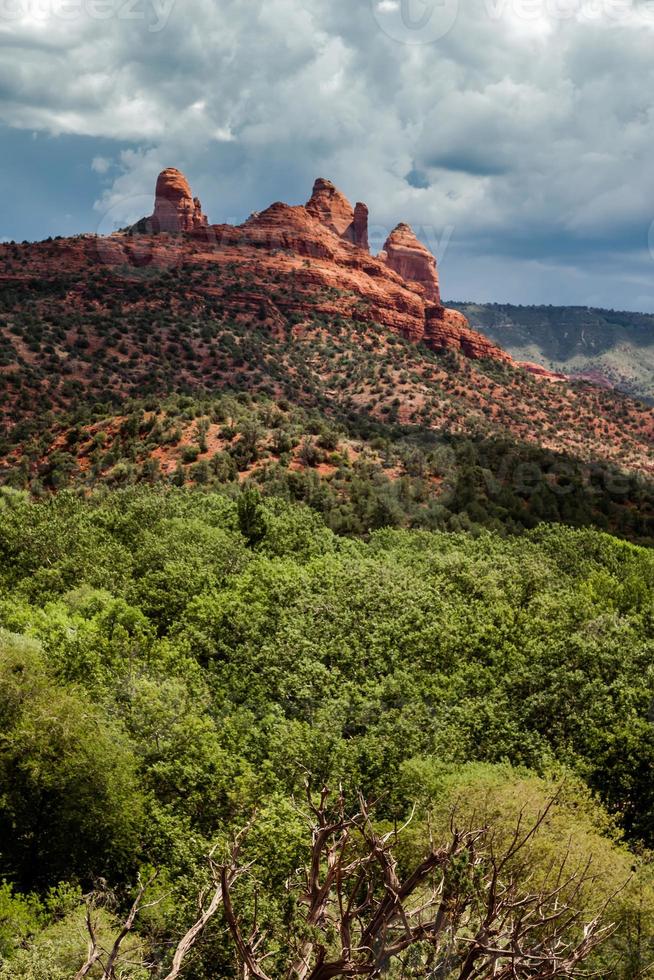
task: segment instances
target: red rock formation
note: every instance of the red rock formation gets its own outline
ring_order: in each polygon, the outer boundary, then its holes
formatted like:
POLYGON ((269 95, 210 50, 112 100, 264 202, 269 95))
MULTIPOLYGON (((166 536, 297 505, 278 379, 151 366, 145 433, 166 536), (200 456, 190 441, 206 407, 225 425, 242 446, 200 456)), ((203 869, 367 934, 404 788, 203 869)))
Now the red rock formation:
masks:
MULTIPOLYGON (((436 260, 406 224, 399 224, 386 241, 385 250, 376 258, 368 253, 368 207, 360 202, 355 209, 330 181, 320 178, 314 184, 312 196, 306 206, 291 206, 278 202, 252 216, 241 226, 209 225, 197 202, 192 199, 188 182, 178 170, 166 170, 158 177, 155 213, 134 227, 131 232, 186 231, 193 240, 179 243, 189 252, 183 260, 191 264, 197 261, 228 265, 234 283, 249 284, 223 298, 235 316, 258 316, 265 307, 267 322, 280 328, 291 314, 311 317, 321 314, 377 323, 415 343, 424 343, 434 349, 449 349, 473 358, 490 358, 511 363, 509 355, 470 328, 462 313, 444 308, 440 301, 436 260), (291 289, 269 288, 274 301, 268 296, 267 285, 287 277, 291 289)), ((138 245, 140 234, 133 239, 127 237, 123 248, 112 238, 123 263, 131 261, 130 245, 138 245)), ((147 253, 153 267, 172 262, 164 240, 161 253, 147 253)), ((105 262, 113 262, 105 248, 105 262)))
POLYGON ((306 204, 306 211, 340 237, 344 237, 354 220, 354 210, 348 200, 335 186, 332 182, 323 178, 318 178, 315 182, 310 200, 306 204))
POLYGON ((359 201, 354 209, 348 200, 335 186, 332 182, 319 177, 314 184, 312 195, 305 207, 310 216, 317 220, 338 236, 369 252, 368 233, 368 207, 359 201))
POLYGON ((355 206, 352 223, 346 231, 344 237, 358 247, 369 253, 368 225, 369 209, 364 203, 358 202, 355 206))
POLYGON ((310 256, 334 259, 340 244, 337 238, 307 213, 304 207, 293 207, 277 201, 263 212, 254 214, 241 226, 235 230, 238 234, 238 241, 251 244, 271 251, 282 250, 302 256, 310 256))
POLYGON ((439 281, 435 258, 418 239, 408 224, 399 223, 387 239, 380 257, 392 269, 409 282, 415 283, 423 288, 425 298, 435 303, 440 303, 439 281))
POLYGON ((203 214, 199 199, 193 197, 189 184, 185 176, 178 169, 168 168, 161 172, 156 183, 154 214, 145 220, 147 230, 157 232, 192 232, 208 226, 208 218, 203 214))
POLYGON ((519 362, 519 366, 531 374, 541 379, 553 382, 560 382, 569 380, 566 374, 557 372, 553 372, 541 365, 531 362, 519 362))
MULTIPOLYGON (((15 298, 0 329, 0 341, 16 355, 0 366, 5 405, 0 407, 0 429, 8 428, 27 406, 52 405, 55 411, 72 407, 84 391, 95 401, 111 388, 120 398, 142 396, 144 377, 165 385, 171 356, 177 357, 175 385, 182 390, 218 391, 232 386, 233 376, 243 372, 255 391, 282 392, 281 370, 296 383, 298 404, 315 404, 314 383, 323 383, 325 403, 349 412, 353 405, 380 418, 396 396, 401 424, 412 424, 426 400, 434 400, 434 427, 453 432, 465 431, 468 413, 489 432, 538 443, 553 451, 580 454, 587 460, 607 459, 620 466, 651 474, 654 414, 625 399, 626 416, 596 389, 548 383, 526 384, 510 363, 491 379, 472 362, 453 379, 457 384, 442 383, 451 358, 433 360, 426 349, 396 351, 393 334, 432 348, 452 350, 460 363, 465 355, 508 362, 508 356, 469 328, 463 316, 426 301, 422 292, 373 256, 343 240, 301 208, 275 205, 241 226, 214 226, 187 234, 116 233, 105 237, 92 235, 21 245, 0 244, 0 291, 15 298), (90 350, 80 355, 75 332, 47 333, 58 357, 46 359, 11 329, 26 301, 45 325, 69 322, 83 324, 90 350), (343 360, 329 352, 332 336, 346 357, 347 350, 336 337, 349 327, 356 343, 369 350, 370 364, 390 370, 390 385, 379 398, 372 371, 352 386, 343 385, 343 360), (107 337, 102 325, 112 316, 117 302, 123 307, 126 322, 150 322, 153 343, 147 343, 141 333, 128 330, 120 341, 107 337), (253 343, 241 350, 220 332, 230 332, 235 322, 243 333, 253 328, 253 343), (193 325, 179 345, 174 323, 192 318, 193 325), (75 383, 70 391, 60 384, 63 358, 75 383), (567 424, 541 432, 541 423, 567 415, 567 424), (263 331, 280 338, 279 346, 268 344, 263 331), (102 364, 102 377, 88 368, 91 361, 102 364), (209 333, 195 328, 207 322, 209 333), (307 385, 301 361, 307 365, 307 385)), ((15 453, 13 444, 9 455, 0 458, 12 470, 29 456, 24 447, 15 453)), ((91 466, 92 439, 82 446, 80 470, 91 466)), ((65 438, 58 421, 55 428, 58 449, 65 438)))
POLYGON ((433 349, 448 349, 458 351, 472 359, 490 359, 510 364, 513 363, 511 356, 480 333, 471 329, 465 316, 457 310, 448 309, 441 306, 428 304, 426 309, 424 342, 433 349))

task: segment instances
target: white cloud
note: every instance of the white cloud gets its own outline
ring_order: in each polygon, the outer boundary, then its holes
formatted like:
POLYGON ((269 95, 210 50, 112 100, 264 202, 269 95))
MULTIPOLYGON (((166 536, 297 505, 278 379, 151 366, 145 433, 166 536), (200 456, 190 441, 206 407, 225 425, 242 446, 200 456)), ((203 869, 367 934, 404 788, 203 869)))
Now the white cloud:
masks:
POLYGON ((96 173, 103 175, 109 171, 112 165, 110 160, 105 157, 97 156, 93 158, 91 165, 91 169, 96 173))

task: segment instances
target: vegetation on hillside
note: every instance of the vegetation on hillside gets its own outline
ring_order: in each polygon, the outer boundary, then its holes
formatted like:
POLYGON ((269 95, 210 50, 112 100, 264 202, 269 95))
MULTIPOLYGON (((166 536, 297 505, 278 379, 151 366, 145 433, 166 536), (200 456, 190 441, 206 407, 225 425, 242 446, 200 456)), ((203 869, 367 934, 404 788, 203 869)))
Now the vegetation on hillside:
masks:
POLYGON ((373 323, 363 309, 361 321, 330 312, 336 301, 327 290, 303 285, 291 272, 205 260, 200 245, 172 238, 165 245, 172 253, 171 268, 122 270, 98 264, 97 254, 80 246, 78 260, 89 264, 68 270, 66 257, 54 242, 26 248, 1 245, 6 279, 0 297, 0 371, 4 382, 0 397, 0 419, 5 426, 97 402, 116 408, 128 397, 212 394, 226 389, 268 395, 335 417, 365 414, 378 422, 395 422, 462 437, 512 439, 592 462, 599 459, 633 471, 652 473, 651 448, 654 418, 648 407, 594 386, 549 384, 507 364, 469 360, 452 352, 435 353, 373 323), (255 296, 261 297, 259 315, 250 309, 255 296))
POLYGON ((653 543, 652 412, 647 406, 593 386, 549 383, 509 364, 430 351, 373 322, 366 301, 315 279, 310 260, 249 253, 241 264, 193 239, 163 235, 127 243, 125 269, 98 254, 119 247, 110 237, 0 246, 0 835, 0 980, 326 980, 349 976, 506 980, 584 976, 644 980, 654 967, 654 714, 654 556, 640 545, 653 543))
POLYGON ((6 464, 0 471, 2 482, 17 489, 27 489, 38 498, 70 485, 86 492, 101 484, 116 488, 140 483, 230 488, 234 494, 243 483, 256 484, 264 493, 309 504, 336 533, 364 535, 381 526, 455 530, 489 528, 504 534, 520 532, 545 520, 580 526, 597 526, 638 542, 654 542, 654 485, 647 478, 598 461, 588 463, 506 437, 470 437, 436 432, 420 426, 374 420, 362 413, 330 415, 297 406, 288 400, 236 393, 200 398, 185 396, 127 402, 118 416, 104 406, 86 406, 73 413, 20 424, 0 445, 6 464))

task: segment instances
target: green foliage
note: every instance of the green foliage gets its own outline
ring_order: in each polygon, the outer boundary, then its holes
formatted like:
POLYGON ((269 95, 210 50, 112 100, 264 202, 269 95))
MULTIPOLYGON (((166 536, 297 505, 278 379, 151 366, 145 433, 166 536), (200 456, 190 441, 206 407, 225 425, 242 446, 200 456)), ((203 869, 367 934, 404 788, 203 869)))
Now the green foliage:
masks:
POLYGON ((137 785, 134 753, 121 727, 93 703, 82 689, 56 684, 48 677, 37 645, 4 634, 0 638, 0 726, 3 734, 0 758, 0 873, 24 888, 52 884, 69 877, 129 867, 138 844, 138 830, 144 801, 137 785))
MULTIPOLYGON (((562 794, 524 872, 540 874, 561 838, 570 839, 576 861, 592 853, 600 875, 588 909, 636 867, 635 877, 615 906, 620 925, 611 949, 623 957, 616 977, 634 978, 651 952, 654 903, 646 848, 654 845, 653 738, 653 553, 595 531, 543 525, 518 537, 379 528, 364 541, 337 536, 308 504, 261 494, 255 489, 211 491, 141 486, 99 491, 85 498, 67 492, 35 503, 17 492, 6 492, 0 514, 0 872, 8 884, 0 892, 0 977, 59 980, 79 954, 79 886, 87 890, 99 875, 118 887, 147 865, 159 868, 165 905, 140 927, 143 939, 165 962, 172 942, 194 921, 196 894, 207 884, 202 857, 215 843, 220 847, 259 810, 245 857, 258 862, 260 918, 276 937, 295 927, 284 882, 304 860, 304 826, 294 803, 308 768, 315 778, 378 798, 379 821, 403 820, 417 804, 413 847, 419 845, 428 813, 436 830, 455 802, 468 820, 484 815, 502 834, 522 805, 535 812, 554 790, 562 794), (47 895, 62 881, 76 898, 53 913, 47 895)), ((188 973, 193 980, 232 974, 231 952, 218 919, 188 973)), ((255 903, 254 884, 242 882, 236 895, 247 917, 255 903)), ((130 898, 120 886, 116 905, 105 912, 119 918, 130 898)))
POLYGON ((256 490, 251 488, 246 490, 238 497, 237 508, 239 527, 243 536, 252 548, 261 542, 266 534, 266 523, 260 501, 260 493, 256 490))
MULTIPOLYGON (((280 496, 310 505, 337 534, 363 535, 384 526, 476 531, 485 528, 508 534, 519 533, 544 521, 599 527, 640 543, 653 542, 654 491, 651 479, 607 462, 588 462, 576 446, 574 453, 547 449, 521 435, 467 427, 471 414, 458 415, 453 431, 441 420, 435 428, 432 417, 437 402, 399 425, 397 412, 382 411, 377 417, 355 405, 334 406, 320 400, 314 409, 257 394, 180 395, 130 402, 125 408, 128 417, 119 425, 108 407, 82 404, 67 417, 46 415, 29 426, 17 426, 10 441, 15 449, 7 456, 17 464, 3 466, 0 445, 0 481, 9 487, 28 488, 36 498, 66 486, 89 490, 101 485, 126 487, 142 482, 178 487, 189 483, 214 488, 236 483, 240 473, 266 496, 280 496), (51 445, 68 444, 73 465, 64 466, 51 445)), ((493 368, 483 365, 478 368, 491 401, 493 368)), ((455 357, 445 384, 454 386, 460 365, 455 357)), ((560 426, 557 413, 548 426, 560 426)), ((483 409, 493 417, 490 401, 483 409)))
POLYGON ((27 895, 15 894, 11 884, 4 882, 0 886, 0 958, 10 956, 15 947, 30 937, 33 933, 37 932, 42 923, 43 907, 41 902, 36 895, 27 895))
MULTIPOLYGON (((65 913, 44 914, 42 926, 32 942, 24 943, 6 958, 0 958, 0 980, 70 980, 75 975, 86 958, 85 923, 85 913, 79 897, 74 907, 65 913)), ((151 975, 143 963, 142 941, 135 937, 128 937, 124 950, 124 955, 117 974, 117 980, 147 980, 151 975)), ((99 942, 106 946, 112 942, 117 930, 116 918, 106 910, 100 909, 93 912, 94 925, 99 942)), ((98 980, 103 975, 100 966, 96 965, 88 975, 93 980, 98 980)))
MULTIPOLYGON (((428 814, 429 830, 437 839, 447 833, 453 814, 458 826, 492 826, 498 853, 508 846, 519 820, 525 830, 535 825, 540 813, 548 815, 513 865, 508 868, 525 894, 546 887, 552 868, 564 862, 563 880, 589 866, 592 871, 582 890, 575 892, 574 903, 588 921, 610 900, 610 916, 618 928, 610 943, 593 956, 592 968, 601 976, 613 976, 618 961, 625 977, 641 977, 654 958, 654 870, 650 862, 634 856, 621 841, 615 826, 582 783, 568 774, 542 779, 531 773, 505 765, 471 764, 449 770, 425 760, 414 760, 405 765, 403 775, 422 798, 428 814)), ((410 829, 403 842, 402 856, 409 861, 423 850, 428 829, 418 820, 410 829)))

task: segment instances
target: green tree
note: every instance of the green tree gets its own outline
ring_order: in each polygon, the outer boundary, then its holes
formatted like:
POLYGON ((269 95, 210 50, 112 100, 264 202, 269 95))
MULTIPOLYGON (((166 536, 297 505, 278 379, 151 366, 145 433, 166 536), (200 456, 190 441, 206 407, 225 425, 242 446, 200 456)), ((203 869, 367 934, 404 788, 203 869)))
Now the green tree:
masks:
POLYGON ((39 649, 34 643, 4 635, 0 639, 0 727, 3 733, 0 753, 0 873, 16 883, 24 891, 77 876, 85 878, 98 873, 119 875, 133 866, 138 853, 144 802, 138 786, 135 759, 123 731, 99 706, 92 704, 80 688, 56 686, 47 676, 39 649))
POLYGON ((250 488, 243 491, 239 497, 237 503, 238 520, 240 531, 252 548, 259 544, 264 538, 266 534, 266 522, 259 492, 255 489, 250 488))

